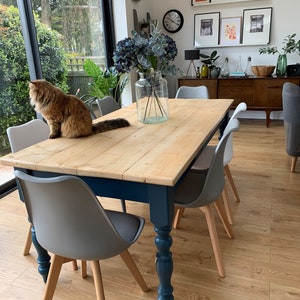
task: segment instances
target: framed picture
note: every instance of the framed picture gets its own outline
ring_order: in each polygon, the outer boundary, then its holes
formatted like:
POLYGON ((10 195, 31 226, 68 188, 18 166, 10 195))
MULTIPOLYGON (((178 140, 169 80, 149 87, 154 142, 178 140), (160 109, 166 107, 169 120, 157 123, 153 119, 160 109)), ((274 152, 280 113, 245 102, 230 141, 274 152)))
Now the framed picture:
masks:
POLYGON ((197 6, 203 4, 209 3, 212 1, 210 0, 191 0, 191 5, 193 6, 197 6))
POLYGON ((243 41, 242 43, 247 45, 268 44, 270 41, 270 36, 272 16, 272 7, 266 7, 268 8, 248 9, 244 9, 243 14, 243 41))
POLYGON ((228 46, 232 45, 236 45, 240 44, 241 40, 241 22, 242 18, 240 17, 232 17, 228 18, 221 18, 220 25, 220 45, 224 46, 228 45, 228 46))
POLYGON ((195 14, 194 19, 194 47, 197 48, 214 46, 218 45, 219 41, 219 30, 220 16, 220 12, 214 12, 216 13, 211 13, 195 14))

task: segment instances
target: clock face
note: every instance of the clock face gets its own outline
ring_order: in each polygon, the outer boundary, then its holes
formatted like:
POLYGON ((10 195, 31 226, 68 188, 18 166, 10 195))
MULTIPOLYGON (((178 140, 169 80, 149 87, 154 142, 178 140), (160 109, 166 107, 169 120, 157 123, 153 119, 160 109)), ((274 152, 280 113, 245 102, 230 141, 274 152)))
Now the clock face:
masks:
POLYGON ((182 13, 177 10, 173 9, 165 13, 165 14, 163 18, 163 25, 166 31, 173 33, 177 32, 182 28, 184 20, 183 17, 182 13))

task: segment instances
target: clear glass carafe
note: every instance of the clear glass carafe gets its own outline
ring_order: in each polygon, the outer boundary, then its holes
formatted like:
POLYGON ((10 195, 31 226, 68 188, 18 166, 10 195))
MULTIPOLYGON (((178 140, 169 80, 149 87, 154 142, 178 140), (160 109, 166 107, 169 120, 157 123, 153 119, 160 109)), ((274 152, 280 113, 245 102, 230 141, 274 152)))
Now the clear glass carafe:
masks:
POLYGON ((166 79, 162 77, 162 76, 160 71, 152 71, 148 73, 139 73, 139 80, 135 84, 136 97, 137 111, 138 120, 143 123, 149 124, 154 123, 160 123, 168 120, 169 116, 168 99, 168 85, 166 79))

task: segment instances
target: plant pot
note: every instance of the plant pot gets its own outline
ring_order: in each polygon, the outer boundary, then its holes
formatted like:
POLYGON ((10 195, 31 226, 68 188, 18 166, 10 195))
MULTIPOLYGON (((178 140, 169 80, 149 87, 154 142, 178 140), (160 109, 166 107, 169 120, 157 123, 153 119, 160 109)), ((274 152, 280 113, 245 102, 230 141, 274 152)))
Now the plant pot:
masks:
POLYGON ((212 69, 211 67, 210 73, 210 77, 213 78, 218 78, 220 74, 221 69, 219 68, 221 67, 213 67, 212 69))

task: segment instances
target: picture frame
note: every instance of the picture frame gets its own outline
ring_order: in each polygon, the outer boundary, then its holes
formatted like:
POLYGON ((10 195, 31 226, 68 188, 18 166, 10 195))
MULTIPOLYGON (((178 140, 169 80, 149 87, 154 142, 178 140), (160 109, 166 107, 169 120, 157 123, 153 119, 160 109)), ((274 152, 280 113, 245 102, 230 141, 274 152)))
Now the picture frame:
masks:
POLYGON ((229 17, 227 18, 221 18, 220 23, 220 34, 219 32, 220 38, 220 45, 223 46, 239 45, 241 42, 241 30, 242 18, 240 17, 229 17))
POLYGON ((272 7, 264 7, 266 8, 246 9, 243 10, 243 34, 242 43, 246 45, 270 44, 271 25, 272 19, 272 7))
POLYGON ((219 30, 220 16, 220 12, 212 12, 214 13, 209 13, 195 14, 194 17, 194 47, 196 48, 216 46, 219 44, 219 30))
POLYGON ((237 3, 251 1, 260 1, 258 0, 191 0, 191 4, 192 6, 209 5, 220 4, 237 3))
POLYGON ((204 4, 207 4, 211 2, 211 0, 191 0, 191 4, 192 6, 196 6, 204 4))

